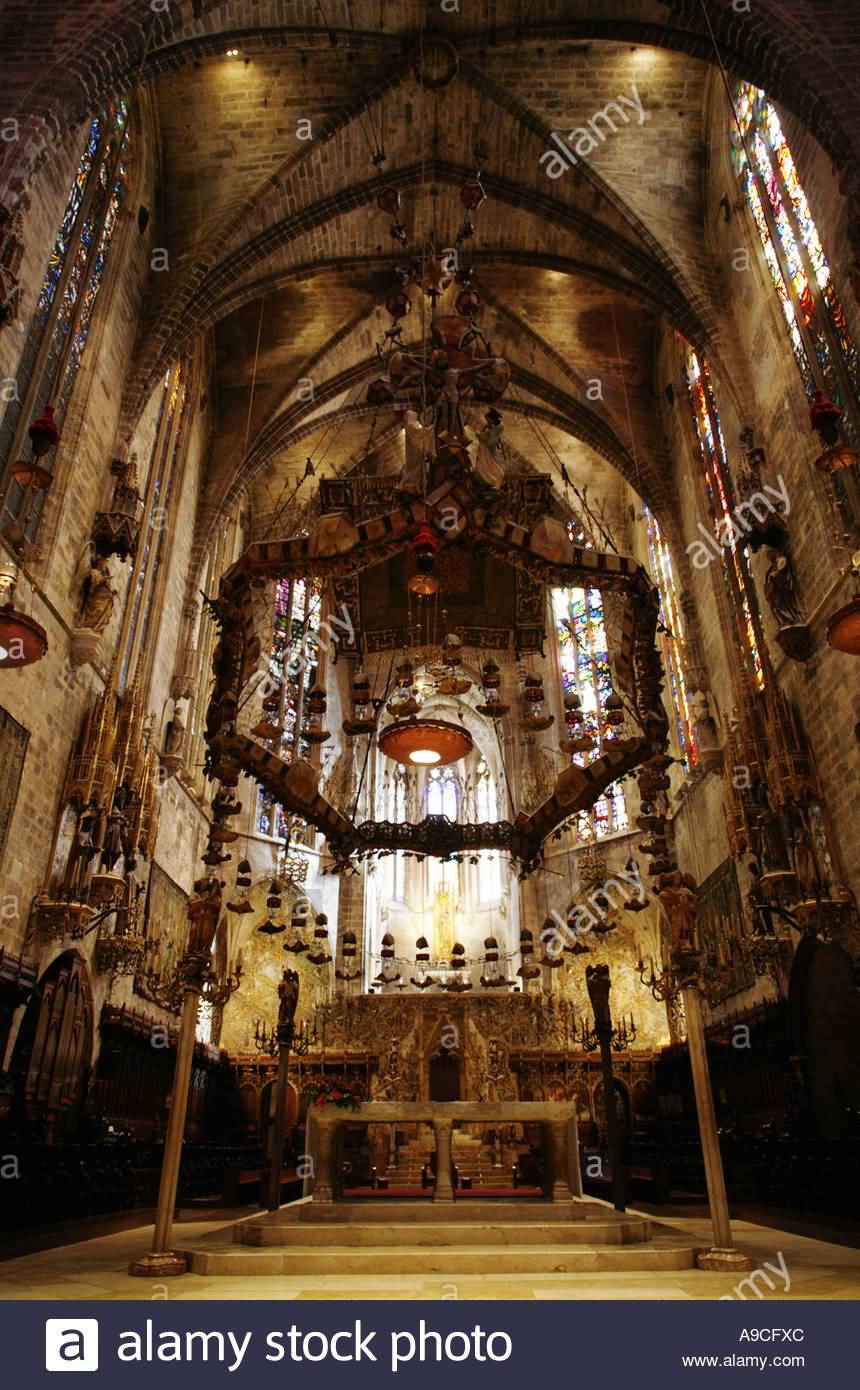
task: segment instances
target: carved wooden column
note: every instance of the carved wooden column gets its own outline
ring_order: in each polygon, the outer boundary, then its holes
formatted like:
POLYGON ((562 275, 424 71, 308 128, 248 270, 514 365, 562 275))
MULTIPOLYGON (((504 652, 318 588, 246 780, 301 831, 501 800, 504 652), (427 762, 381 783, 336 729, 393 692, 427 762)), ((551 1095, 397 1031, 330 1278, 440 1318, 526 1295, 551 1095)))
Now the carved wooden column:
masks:
POLYGON ((454 1200, 454 1195, 451 1178, 452 1130, 453 1120, 433 1118, 436 1158, 436 1173, 433 1202, 450 1202, 454 1200))

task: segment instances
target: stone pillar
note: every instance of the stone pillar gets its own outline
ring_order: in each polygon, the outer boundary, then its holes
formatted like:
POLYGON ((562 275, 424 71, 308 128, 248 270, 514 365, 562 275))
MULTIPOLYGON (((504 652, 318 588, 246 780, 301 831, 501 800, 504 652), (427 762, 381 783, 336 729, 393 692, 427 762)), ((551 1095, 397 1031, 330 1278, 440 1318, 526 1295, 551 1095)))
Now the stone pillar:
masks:
POLYGON ((433 1202, 452 1202, 454 1198, 451 1176, 452 1132, 453 1122, 449 1119, 433 1119, 436 1157, 436 1177, 433 1198, 433 1202))
POLYGON ((545 1128, 547 1147, 548 1182, 547 1187, 549 1199, 553 1202, 570 1202, 572 1198, 569 1181, 568 1150, 568 1121, 552 1121, 545 1128))
POLYGON ((313 1200, 320 1203, 332 1203, 334 1199, 334 1190, 332 1164, 335 1135, 335 1123, 320 1122, 318 1126, 318 1158, 313 1200))

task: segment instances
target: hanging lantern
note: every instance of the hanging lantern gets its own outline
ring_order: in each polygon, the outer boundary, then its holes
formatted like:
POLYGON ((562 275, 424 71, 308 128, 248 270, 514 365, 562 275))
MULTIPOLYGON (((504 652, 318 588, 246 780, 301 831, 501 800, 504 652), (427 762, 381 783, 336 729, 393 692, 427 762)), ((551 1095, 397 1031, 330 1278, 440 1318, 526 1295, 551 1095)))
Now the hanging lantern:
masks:
POLYGON ((349 930, 343 933, 342 944, 342 955, 345 961, 353 961, 357 953, 357 938, 355 932, 349 930))
POLYGON ((623 703, 620 696, 614 691, 610 693, 605 702, 604 709, 604 716, 607 723, 613 727, 617 727, 623 724, 625 716, 623 703))
POLYGON ((394 292, 387 298, 385 306, 392 318, 398 320, 404 317, 411 310, 411 301, 404 288, 400 288, 394 292))
POLYGON ((522 963, 517 972, 517 976, 525 981, 539 977, 540 969, 533 961, 534 951, 533 933, 529 929, 523 928, 520 934, 520 948, 522 963))
POLYGON ((373 732, 376 724, 370 693, 370 679, 360 667, 353 676, 351 689, 352 707, 352 720, 344 721, 342 726, 345 733, 351 736, 373 732))
POLYGON ((576 690, 567 690, 564 695, 565 723, 570 728, 575 728, 580 725, 584 717, 582 707, 581 697, 576 690))
POLYGON ((401 195, 398 189, 391 185, 386 185, 381 189, 377 195, 376 202, 377 207, 382 211, 393 216, 399 211, 401 203, 401 195))
POLYGON ((466 210, 472 212, 477 210, 486 199, 486 193, 479 176, 466 181, 461 187, 460 194, 462 204, 466 210))
POLYGON ((18 572, 14 564, 2 564, 0 568, 0 600, 6 598, 0 609, 0 668, 17 668, 32 664, 42 659, 48 650, 48 641, 46 632, 32 617, 14 608, 12 601, 18 572))
POLYGON ((382 938, 381 949, 380 953, 382 964, 379 974, 374 979, 374 984, 385 985, 398 985, 402 983, 395 961, 395 944, 394 937, 390 932, 386 932, 382 938))
POLYGON ((525 704, 525 712, 521 722, 521 727, 531 732, 539 732, 547 729, 554 723, 554 716, 545 713, 545 700, 542 679, 535 675, 528 675, 525 680, 523 696, 525 704))
POLYGON ((427 971, 430 961, 429 943, 425 937, 421 936, 416 941, 416 965, 418 969, 418 976, 410 978, 410 983, 416 988, 422 991, 437 982, 427 971))
POLYGON ((439 582, 435 575, 435 555, 439 548, 439 541, 426 523, 422 523, 418 532, 410 544, 415 560, 416 573, 409 579, 408 586, 411 592, 424 597, 438 592, 439 582))
POLYGON ((481 296, 474 290, 470 288, 464 288, 457 296, 455 303, 456 313, 466 318, 472 319, 476 317, 482 306, 481 296))
POLYGON ((500 699, 501 675, 500 668, 492 659, 488 659, 482 666, 481 681, 484 693, 484 703, 476 707, 478 714, 495 719, 501 718, 508 713, 510 707, 500 699))
POLYGON ((318 913, 315 919, 313 951, 308 953, 308 959, 313 965, 320 966, 330 962, 332 957, 328 949, 329 942, 328 931, 328 916, 324 913, 318 913))
POLYGON ((307 900, 299 899, 293 905, 290 922, 290 941, 284 943, 282 949, 286 952, 297 954, 310 950, 308 943, 304 938, 303 933, 308 921, 309 907, 307 900))
POLYGON ((280 709, 281 695, 281 689, 278 685, 266 695, 262 702, 262 709, 268 713, 278 713, 280 709))
POLYGON ((60 436, 54 418, 54 409, 52 405, 46 404, 41 415, 30 424, 28 432, 31 442, 34 456, 40 458, 57 446, 60 436))
POLYGON ((273 879, 270 884, 266 902, 269 915, 266 921, 258 928, 258 932, 268 935, 281 934, 286 930, 286 926, 280 919, 283 900, 281 886, 277 879, 273 879))
POLYGON ((246 914, 254 910, 248 898, 248 890, 252 883, 250 862, 244 858, 237 867, 236 887, 239 891, 239 896, 226 903, 227 910, 235 913, 246 914))
MULTIPOLYGON (((449 967, 452 972, 461 972, 466 968, 465 947, 460 943, 455 943, 452 949, 452 953, 449 963, 449 967)), ((445 981, 442 988, 448 992, 463 992, 472 988, 471 981, 464 978, 459 973, 455 973, 453 978, 445 981)))
POLYGON ((312 744, 320 744, 328 740, 331 735, 323 726, 327 703, 327 697, 324 689, 318 686, 312 689, 308 695, 308 719, 304 737, 312 744))

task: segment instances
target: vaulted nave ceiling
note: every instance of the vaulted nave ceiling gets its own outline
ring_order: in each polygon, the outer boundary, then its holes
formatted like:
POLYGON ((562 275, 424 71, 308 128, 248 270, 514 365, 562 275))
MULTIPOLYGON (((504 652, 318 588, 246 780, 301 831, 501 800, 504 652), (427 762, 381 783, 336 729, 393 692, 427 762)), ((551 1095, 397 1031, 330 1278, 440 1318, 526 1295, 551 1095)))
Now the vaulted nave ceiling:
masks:
MULTIPOLYGON (((654 361, 663 333, 676 327, 719 363, 714 286, 706 260, 702 196, 707 105, 718 86, 698 6, 652 2, 564 6, 509 0, 458 7, 340 0, 313 6, 187 0, 156 16, 134 78, 148 78, 159 137, 158 239, 170 255, 170 274, 155 276, 125 400, 124 419, 132 424, 167 364, 201 332, 211 337, 215 372, 206 513, 211 518, 243 492, 250 496, 256 526, 270 524, 312 457, 319 473, 396 470, 402 456, 399 409, 369 410, 365 389, 378 370, 376 347, 390 321, 384 306, 404 257, 375 198, 384 184, 398 188, 409 253, 433 234, 439 247, 452 244, 463 217, 459 188, 480 166, 487 194, 466 252, 484 305, 479 324, 495 351, 511 363, 512 380, 502 404, 509 458, 518 465, 570 476, 613 509, 622 475, 655 504, 665 495, 664 451, 654 399, 654 361), (559 178, 548 176, 551 132, 569 133, 624 95, 625 117, 559 178)), ((417 295, 404 328, 404 341, 417 344, 423 334, 417 295)), ((726 12, 712 17, 732 58, 726 12)))

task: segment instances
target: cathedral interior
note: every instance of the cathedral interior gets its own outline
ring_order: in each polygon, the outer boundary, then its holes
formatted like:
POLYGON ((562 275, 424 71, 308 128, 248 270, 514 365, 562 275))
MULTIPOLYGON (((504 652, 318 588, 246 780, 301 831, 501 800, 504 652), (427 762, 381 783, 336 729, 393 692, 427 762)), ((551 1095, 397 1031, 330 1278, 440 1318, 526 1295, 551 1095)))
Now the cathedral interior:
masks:
POLYGON ((821 0, 325 0, 79 0, 4 9, 0 188, 0 1297, 146 1298, 169 1275, 192 1297, 407 1297, 580 1298, 721 1298, 775 1250, 787 1251, 791 1298, 860 1295, 860 356, 860 105, 855 91, 860 21, 821 0))

